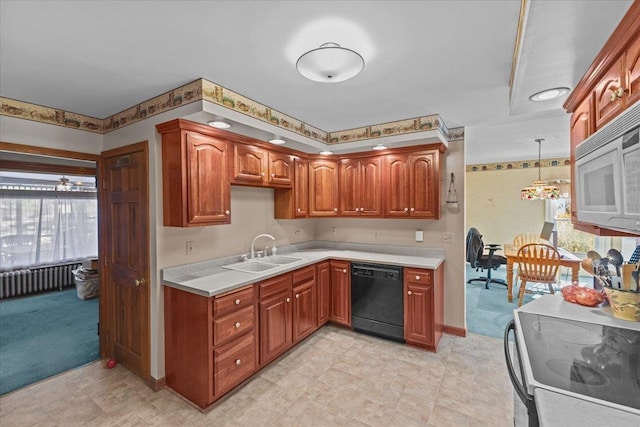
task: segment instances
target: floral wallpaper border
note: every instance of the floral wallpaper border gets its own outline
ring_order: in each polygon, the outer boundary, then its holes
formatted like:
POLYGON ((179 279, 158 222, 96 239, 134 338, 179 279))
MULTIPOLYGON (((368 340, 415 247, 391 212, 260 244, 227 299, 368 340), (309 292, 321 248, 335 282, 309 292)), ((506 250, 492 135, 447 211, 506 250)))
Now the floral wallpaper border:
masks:
MULTIPOLYGON (((503 170, 517 169, 538 168, 538 160, 506 162, 498 163, 466 165, 466 172, 477 172, 503 170)), ((570 166, 570 158, 556 158, 554 159, 545 159, 541 160, 540 165, 542 167, 549 167, 570 166)))
POLYGON ((148 100, 107 118, 101 119, 68 112, 58 109, 28 103, 0 96, 0 115, 14 117, 49 124, 78 129, 101 134, 107 133, 169 110, 201 100, 208 101, 278 127, 326 144, 338 144, 427 131, 437 129, 450 140, 464 140, 464 127, 448 129, 437 114, 395 121, 358 128, 332 132, 327 132, 250 99, 210 81, 201 78, 148 100))

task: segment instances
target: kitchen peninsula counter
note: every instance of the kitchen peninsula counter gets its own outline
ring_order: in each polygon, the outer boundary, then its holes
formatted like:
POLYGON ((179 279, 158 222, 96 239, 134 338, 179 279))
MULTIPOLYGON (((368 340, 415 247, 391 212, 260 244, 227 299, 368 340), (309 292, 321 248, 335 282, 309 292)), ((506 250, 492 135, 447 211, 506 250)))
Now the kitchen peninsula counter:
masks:
MULTIPOLYGON (((226 269, 222 266, 242 261, 241 255, 210 260, 181 266, 162 269, 162 284, 167 286, 207 297, 211 297, 260 281, 329 259, 429 269, 435 269, 445 261, 444 249, 347 243, 320 241, 280 247, 277 254, 301 259, 263 272, 244 272, 226 269)), ((267 256, 263 261, 268 262, 267 256)))

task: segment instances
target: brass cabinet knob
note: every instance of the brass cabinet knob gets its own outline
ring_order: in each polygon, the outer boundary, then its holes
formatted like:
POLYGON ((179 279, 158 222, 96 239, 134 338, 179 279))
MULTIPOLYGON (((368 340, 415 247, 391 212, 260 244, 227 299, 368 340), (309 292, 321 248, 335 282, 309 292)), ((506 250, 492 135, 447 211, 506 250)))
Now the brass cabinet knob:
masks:
POLYGON ((241 360, 239 359, 238 358, 235 362, 236 365, 240 365, 241 364, 241 360))
POLYGON ((297 300, 298 299, 300 298, 300 294, 296 294, 295 296, 297 300))
POLYGON ((290 302, 290 298, 286 298, 286 302, 289 303, 290 302))
POLYGON ((240 322, 236 322, 235 324, 235 328, 239 328, 241 326, 240 322))
POLYGON ((407 212, 408 212, 408 208, 404 208, 404 211, 407 212))
POLYGON ((226 215, 230 215, 230 211, 228 210, 226 210, 225 213, 226 215))
POLYGON ((241 301, 239 300, 241 299, 236 299, 235 301, 235 305, 239 305, 241 301))
POLYGON ((145 279, 143 278, 139 279, 140 280, 136 279, 135 282, 135 286, 137 287, 141 285, 144 285, 145 283, 145 279))
POLYGON ((408 291, 408 293, 407 291, 408 295, 412 295, 412 291, 408 291))
POLYGON ((337 212, 338 210, 338 208, 334 208, 334 211, 337 212))
POLYGON ((418 280, 420 280, 420 276, 418 275, 416 275, 416 280, 420 281, 418 280))
POLYGON ((412 212, 416 211, 415 210, 413 207, 409 210, 412 212))
POLYGON ((348 271, 345 269, 344 268, 342 272, 345 273, 348 271))

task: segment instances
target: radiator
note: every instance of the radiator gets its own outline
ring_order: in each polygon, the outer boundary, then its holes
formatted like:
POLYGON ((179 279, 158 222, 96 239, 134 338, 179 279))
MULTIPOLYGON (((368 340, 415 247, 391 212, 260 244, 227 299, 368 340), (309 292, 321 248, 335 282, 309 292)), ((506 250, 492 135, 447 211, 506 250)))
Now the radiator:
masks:
POLYGON ((73 275, 72 271, 80 267, 81 263, 76 262, 64 264, 29 268, 0 272, 0 300, 10 298, 54 290, 60 290, 74 285, 73 275))

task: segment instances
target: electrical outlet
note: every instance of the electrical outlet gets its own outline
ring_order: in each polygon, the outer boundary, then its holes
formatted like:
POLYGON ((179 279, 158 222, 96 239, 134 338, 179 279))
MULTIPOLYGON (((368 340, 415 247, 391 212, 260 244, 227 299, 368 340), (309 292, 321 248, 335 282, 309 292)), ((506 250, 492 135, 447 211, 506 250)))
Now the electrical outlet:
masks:
POLYGON ((374 231, 374 236, 376 239, 379 235, 379 231, 380 230, 376 229, 374 231))
POLYGON ((296 228, 294 232, 295 235, 299 235, 301 234, 301 230, 300 228, 296 228))
POLYGON ((454 233, 452 232, 443 232, 442 235, 442 242, 449 243, 453 243, 454 241, 454 233))
POLYGON ((336 227, 331 227, 331 232, 334 234, 336 234, 336 227))
POLYGON ((192 255, 194 251, 195 247, 195 245, 194 241, 187 241, 186 244, 186 255, 192 255))

